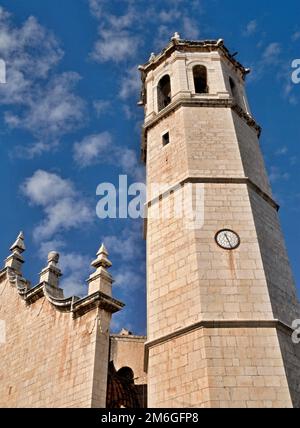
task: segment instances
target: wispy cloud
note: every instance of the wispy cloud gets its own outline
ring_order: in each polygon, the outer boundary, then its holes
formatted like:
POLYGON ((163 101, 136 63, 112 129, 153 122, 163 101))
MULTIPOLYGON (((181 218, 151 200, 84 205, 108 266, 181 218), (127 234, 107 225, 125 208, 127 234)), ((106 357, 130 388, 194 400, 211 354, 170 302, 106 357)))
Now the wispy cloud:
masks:
POLYGON ((199 24, 191 15, 193 11, 202 12, 202 1, 196 0, 191 1, 185 0, 166 0, 162 10, 158 10, 157 6, 145 1, 136 2, 132 1, 124 2, 118 2, 120 13, 118 14, 111 13, 111 9, 107 0, 89 0, 90 8, 92 14, 98 21, 98 38, 95 43, 91 55, 94 60, 101 63, 102 62, 111 61, 117 63, 124 61, 128 62, 136 58, 140 48, 144 45, 146 37, 150 35, 154 46, 159 49, 168 42, 172 34, 176 31, 181 31, 184 38, 196 39, 200 36, 199 24), (155 24, 155 31, 144 24, 148 21, 155 24), (139 35, 137 38, 137 31, 139 35))
POLYGON ((6 107, 5 122, 9 127, 23 129, 29 132, 35 138, 35 143, 28 146, 17 147, 16 154, 23 156, 32 157, 57 146, 62 136, 78 127, 83 116, 84 106, 83 100, 75 94, 74 89, 80 77, 77 73, 67 72, 60 74, 55 74, 55 68, 64 55, 55 36, 45 28, 39 24, 35 17, 30 17, 19 27, 12 24, 11 16, 0 6, 0 57, 5 60, 7 67, 7 84, 0 87, 0 103, 6 107))
POLYGON ((246 36, 250 36, 257 32, 258 25, 257 20, 255 19, 248 22, 244 31, 243 30, 243 35, 246 36))
POLYGON ((262 78, 265 74, 270 71, 270 68, 277 68, 280 63, 280 55, 282 51, 281 46, 278 42, 272 42, 263 47, 260 57, 256 63, 252 67, 253 71, 250 76, 248 80, 258 80, 262 78))
POLYGON ((145 269, 144 252, 142 236, 142 226, 140 222, 134 222, 132 221, 130 225, 124 228, 122 232, 117 235, 108 235, 104 237, 104 242, 107 247, 113 256, 118 257, 120 265, 118 270, 114 273, 115 285, 121 289, 124 294, 129 295, 135 290, 141 290, 145 283, 145 269))
POLYGON ((133 96, 137 99, 138 99, 139 93, 141 86, 141 82, 140 73, 137 65, 136 65, 125 71, 124 76, 122 77, 120 90, 119 97, 123 100, 125 100, 132 96, 133 96))
POLYGON ((282 50, 281 45, 277 42, 271 42, 265 49, 262 55, 262 64, 265 65, 274 65, 278 62, 279 58, 279 56, 282 50))
POLYGON ((271 166, 269 177, 271 183, 274 183, 280 181, 286 181, 290 179, 290 173, 286 172, 282 172, 282 170, 278 167, 274 166, 271 166))
POLYGON ((292 41, 295 42, 299 40, 300 40, 300 31, 297 31, 293 33, 292 37, 292 41))
POLYGON ((107 132, 103 132, 103 133, 86 136, 83 140, 74 144, 73 149, 74 156, 74 160, 79 167, 84 168, 91 165, 96 164, 105 163, 109 160, 110 152, 110 147, 112 143, 112 139, 111 134, 107 132))
POLYGON ((198 23, 192 18, 188 16, 184 16, 183 19, 183 28, 182 28, 184 36, 185 37, 189 39, 198 39, 200 34, 200 29, 199 31, 198 23))
POLYGON ((91 223, 93 219, 93 212, 84 198, 79 195, 71 181, 64 179, 58 175, 41 170, 37 170, 32 177, 26 179, 21 186, 21 191, 28 199, 31 204, 41 207, 45 218, 34 228, 33 233, 34 240, 38 243, 46 239, 52 239, 57 233, 75 228, 80 228, 84 225, 91 223))
POLYGON ((110 133, 104 131, 103 133, 86 136, 83 140, 74 144, 73 149, 73 159, 80 168, 84 168, 92 165, 103 164, 113 165, 122 169, 122 171, 140 181, 144 181, 144 169, 138 159, 136 152, 132 150, 114 143, 113 139, 110 133))
POLYGON ((131 260, 131 261, 140 256, 139 252, 139 248, 142 236, 142 229, 136 226, 131 228, 127 228, 122 231, 120 235, 108 235, 104 237, 105 245, 109 248, 111 248, 115 255, 121 258, 121 260, 126 262, 131 260))
POLYGON ((127 11, 122 15, 116 15, 109 13, 106 8, 105 13, 102 13, 107 5, 107 1, 95 0, 90 0, 90 8, 93 15, 99 20, 98 31, 99 37, 95 44, 91 55, 94 60, 98 62, 112 61, 117 63, 129 58, 135 56, 140 43, 140 41, 133 30, 137 18, 136 9, 129 5, 127 11))
POLYGON ((282 146, 284 147, 281 147, 274 153, 278 156, 283 156, 287 154, 288 152, 288 147, 286 146, 282 146))
POLYGON ((107 114, 111 112, 112 108, 112 102, 109 100, 96 100, 93 102, 93 106, 96 113, 96 116, 99 117, 105 114, 107 114))

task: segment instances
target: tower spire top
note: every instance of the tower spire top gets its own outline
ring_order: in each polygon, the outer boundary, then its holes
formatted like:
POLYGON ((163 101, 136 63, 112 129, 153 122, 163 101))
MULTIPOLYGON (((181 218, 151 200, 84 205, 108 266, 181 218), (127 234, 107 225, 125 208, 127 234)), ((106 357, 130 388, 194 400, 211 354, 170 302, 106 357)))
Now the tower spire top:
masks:
POLYGON ((26 249, 24 241, 24 233, 20 232, 17 238, 10 248, 10 250, 11 254, 6 258, 5 262, 5 266, 6 268, 10 268, 21 274, 21 268, 24 261, 22 254, 26 249))
POLYGON ((109 254, 103 242, 97 254, 97 258, 90 265, 96 269, 96 270, 89 278, 87 281, 89 284, 89 295, 99 291, 109 296, 113 295, 112 294, 112 287, 113 279, 108 270, 112 265, 111 261, 108 258, 109 254))
POLYGON ((14 253, 16 252, 20 254, 24 252, 26 249, 24 241, 24 233, 21 231, 18 236, 15 242, 14 242, 10 248, 10 250, 13 254, 14 253))
POLYGON ((97 258, 93 261, 91 265, 97 269, 97 268, 102 267, 106 269, 111 267, 112 265, 111 261, 108 258, 109 254, 104 244, 103 242, 97 253, 97 258))

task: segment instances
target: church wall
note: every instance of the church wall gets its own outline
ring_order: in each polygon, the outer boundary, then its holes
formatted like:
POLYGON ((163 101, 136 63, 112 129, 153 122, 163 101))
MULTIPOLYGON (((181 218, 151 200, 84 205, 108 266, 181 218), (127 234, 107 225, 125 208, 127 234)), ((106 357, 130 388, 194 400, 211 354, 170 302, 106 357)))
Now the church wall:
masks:
POLYGON ((31 304, 26 305, 4 274, 0 280, 0 319, 6 322, 6 343, 0 345, 0 407, 51 407, 105 407, 106 391, 106 383, 102 381, 104 372, 106 380, 107 367, 102 366, 108 361, 100 356, 108 352, 108 333, 110 314, 103 315, 103 311, 93 310, 76 319, 72 319, 72 314, 59 312, 43 297, 31 304))
POLYGON ((220 328, 210 329, 202 328, 157 345, 150 349, 149 358, 149 407, 168 408, 184 407, 199 408, 221 408, 282 407, 291 408, 290 396, 281 357, 276 330, 271 328, 264 329, 258 328, 220 328))
POLYGON ((183 107, 184 127, 185 142, 186 146, 188 161, 188 170, 185 172, 192 177, 214 177, 241 178, 245 176, 238 146, 238 144, 233 144, 236 140, 236 136, 232 121, 231 109, 227 108, 201 108, 197 107, 183 107))

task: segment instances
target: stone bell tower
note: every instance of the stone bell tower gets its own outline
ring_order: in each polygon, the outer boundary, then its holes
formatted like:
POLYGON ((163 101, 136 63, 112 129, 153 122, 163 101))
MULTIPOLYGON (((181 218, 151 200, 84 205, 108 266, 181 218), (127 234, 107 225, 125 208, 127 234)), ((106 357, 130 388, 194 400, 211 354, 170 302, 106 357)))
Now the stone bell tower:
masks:
POLYGON ((293 344, 291 325, 300 315, 293 279, 278 218, 278 206, 272 195, 259 144, 260 128, 252 117, 247 100, 244 83, 248 71, 228 51, 222 40, 214 41, 188 41, 175 34, 168 46, 158 55, 152 54, 148 62, 140 68, 143 84, 141 104, 145 106, 142 151, 147 167, 147 273, 148 341, 146 345, 146 362, 149 386, 148 393, 150 407, 300 407, 300 345, 293 344), (197 189, 201 189, 200 196, 202 203, 196 204, 200 220, 194 227, 187 226, 185 216, 165 215, 165 206, 174 207, 178 195, 186 187, 193 190, 192 203, 197 202, 197 189), (152 192, 153 183, 162 183, 161 191, 152 192))

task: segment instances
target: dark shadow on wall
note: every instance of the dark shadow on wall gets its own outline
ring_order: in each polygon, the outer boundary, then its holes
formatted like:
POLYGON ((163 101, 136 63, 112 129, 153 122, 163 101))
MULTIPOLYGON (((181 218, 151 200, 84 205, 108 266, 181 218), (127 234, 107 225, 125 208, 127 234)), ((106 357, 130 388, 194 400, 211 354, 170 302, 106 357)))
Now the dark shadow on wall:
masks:
POLYGON ((107 395, 107 399, 106 408, 146 408, 147 402, 147 385, 134 385, 134 373, 132 369, 128 367, 122 367, 120 370, 116 371, 113 361, 109 362, 108 374, 107 395))

